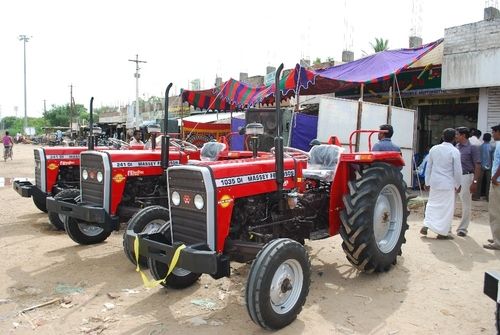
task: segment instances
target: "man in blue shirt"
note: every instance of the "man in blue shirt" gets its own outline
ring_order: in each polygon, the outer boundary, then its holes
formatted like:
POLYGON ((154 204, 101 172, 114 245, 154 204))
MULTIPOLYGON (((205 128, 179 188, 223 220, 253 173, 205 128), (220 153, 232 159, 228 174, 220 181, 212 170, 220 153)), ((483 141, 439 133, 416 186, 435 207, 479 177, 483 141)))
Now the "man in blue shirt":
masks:
POLYGON ((385 131, 383 132, 378 133, 378 136, 379 142, 375 144, 372 148, 372 151, 394 151, 401 152, 400 147, 392 143, 391 139, 393 135, 394 131, 392 126, 388 124, 385 124, 380 126, 380 130, 385 131))
POLYGON ((488 240, 488 244, 483 245, 484 248, 494 250, 500 250, 500 167, 500 124, 492 127, 492 132, 493 138, 496 142, 495 150, 493 159, 491 185, 489 195, 489 203, 488 207, 490 226, 493 238, 488 240))
POLYGON ((489 198, 489 186, 491 177, 492 159, 493 153, 495 149, 490 143, 491 139, 491 134, 486 132, 483 136, 483 142, 480 146, 481 168, 481 172, 480 176, 478 180, 478 185, 476 193, 472 196, 472 200, 480 200, 481 195, 484 193, 488 202, 489 198), (484 180, 484 186, 482 185, 484 180))

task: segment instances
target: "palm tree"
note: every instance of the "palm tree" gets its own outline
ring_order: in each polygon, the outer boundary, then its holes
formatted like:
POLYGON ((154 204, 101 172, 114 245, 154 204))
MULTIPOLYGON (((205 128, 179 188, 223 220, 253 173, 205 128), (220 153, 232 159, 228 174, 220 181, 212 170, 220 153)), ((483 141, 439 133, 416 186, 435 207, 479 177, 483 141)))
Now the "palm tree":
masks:
POLYGON ((370 44, 375 52, 378 52, 383 51, 388 49, 388 41, 387 39, 379 38, 375 38, 375 43, 370 43, 370 44))

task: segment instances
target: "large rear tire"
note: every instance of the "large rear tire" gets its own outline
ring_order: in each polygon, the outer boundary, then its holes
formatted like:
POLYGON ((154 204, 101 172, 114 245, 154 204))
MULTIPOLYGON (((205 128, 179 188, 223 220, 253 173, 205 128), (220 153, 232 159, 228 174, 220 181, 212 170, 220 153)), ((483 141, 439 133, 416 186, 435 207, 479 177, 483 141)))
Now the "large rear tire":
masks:
POLYGON ((33 202, 38 209, 43 212, 47 213, 46 202, 46 197, 39 197, 35 195, 32 195, 32 198, 33 202))
POLYGON ((247 310, 251 318, 255 323, 264 328, 274 330, 283 328, 293 322, 301 311, 308 295, 310 283, 310 260, 304 247, 297 242, 290 239, 282 238, 269 242, 257 255, 251 266, 246 287, 246 302, 247 310))
POLYGON ((65 230, 70 238, 78 244, 87 245, 95 244, 100 243, 106 240, 111 234, 111 230, 107 230, 103 228, 71 217, 67 217, 64 223, 65 230))
MULTIPOLYGON (((80 194, 80 190, 76 189, 65 189, 60 192, 54 196, 54 199, 71 203, 75 204, 76 202, 75 198, 77 198, 80 194)), ((58 230, 64 230, 64 223, 66 215, 58 213, 50 212, 49 210, 48 214, 49 220, 54 227, 58 230)))
POLYGON ((345 208, 340 215, 342 223, 340 233, 343 239, 342 246, 350 262, 358 269, 365 272, 384 272, 389 270, 392 265, 396 264, 398 255, 401 255, 402 244, 406 242, 404 234, 408 228, 407 219, 409 213, 407 208, 406 185, 399 170, 395 167, 386 163, 375 163, 361 171, 361 177, 355 181, 349 182, 349 193, 343 197, 345 208))
MULTIPOLYGON (((127 237, 127 232, 132 230, 135 234, 142 233, 151 233, 158 232, 160 228, 169 229, 170 223, 169 211, 165 207, 159 206, 152 206, 139 210, 129 221, 127 227, 127 231, 124 232, 123 239, 123 246, 125 254, 132 264, 136 265, 136 260, 133 243, 130 243, 127 237)), ((148 266, 147 257, 143 256, 139 256, 139 265, 144 268, 148 266)))

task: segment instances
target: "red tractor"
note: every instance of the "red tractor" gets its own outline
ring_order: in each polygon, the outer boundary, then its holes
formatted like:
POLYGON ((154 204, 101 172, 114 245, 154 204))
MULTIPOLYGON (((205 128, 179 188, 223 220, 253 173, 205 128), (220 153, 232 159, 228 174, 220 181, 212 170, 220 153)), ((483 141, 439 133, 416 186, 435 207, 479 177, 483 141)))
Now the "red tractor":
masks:
MULTIPOLYGON (((43 212, 47 212, 46 202, 46 198, 52 196, 60 198, 73 198, 79 194, 80 176, 79 166, 80 164, 80 153, 89 149, 86 147, 50 147, 34 149, 35 171, 35 182, 34 186, 30 181, 14 181, 13 186, 14 190, 23 197, 32 197, 36 207, 43 212)), ((58 215, 49 212, 49 221, 58 229, 63 229, 63 223, 61 219, 58 215)), ((109 147, 100 147, 99 150, 112 149, 109 147)), ((117 139, 111 144, 119 144, 117 139)))
MULTIPOLYGON (((48 197, 46 201, 47 209, 63 221, 64 228, 72 240, 80 244, 93 244, 102 242, 110 235, 113 230, 118 230, 120 222, 125 222, 136 212, 141 208, 153 205, 168 204, 168 195, 165 189, 165 182, 164 171, 168 165, 186 164, 190 159, 200 159, 200 153, 197 147, 185 141, 173 140, 169 142, 169 147, 162 146, 160 151, 156 147, 156 135, 151 140, 152 146, 151 150, 106 150, 96 151, 91 147, 80 155, 80 190, 65 197, 48 197)), ((158 132, 149 130, 154 134, 158 132)))
MULTIPOLYGON (((131 219, 142 225, 154 224, 162 227, 151 232, 137 234, 127 229, 124 244, 135 244, 138 254, 132 254, 136 262, 146 258, 152 276, 166 286, 182 289, 193 284, 204 272, 216 279, 230 275, 230 261, 245 262, 253 260, 246 285, 246 306, 251 319, 265 329, 280 329, 294 321, 304 305, 309 290, 311 273, 309 256, 303 245, 305 239, 316 240, 340 234, 343 240, 342 247, 348 259, 357 269, 367 272, 384 272, 396 263, 408 228, 406 187, 399 168, 405 164, 399 152, 344 152, 340 146, 329 144, 314 146, 309 153, 285 147, 278 127, 273 156, 217 162, 201 162, 167 168, 168 207, 154 206, 140 211, 131 219), (174 267, 168 277, 169 265, 174 267)), ((263 126, 251 124, 246 127, 247 136, 257 135, 263 126)), ((280 97, 276 91, 276 124, 281 126, 280 97)), ((282 64, 276 73, 276 82, 282 69, 282 64)))

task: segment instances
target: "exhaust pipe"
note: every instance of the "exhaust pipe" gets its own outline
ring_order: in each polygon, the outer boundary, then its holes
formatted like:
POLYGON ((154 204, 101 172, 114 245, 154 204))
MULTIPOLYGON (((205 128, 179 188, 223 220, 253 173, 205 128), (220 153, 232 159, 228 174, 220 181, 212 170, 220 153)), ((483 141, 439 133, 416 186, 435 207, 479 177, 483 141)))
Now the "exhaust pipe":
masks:
POLYGON ((169 96, 169 92, 173 84, 169 83, 165 91, 165 104, 164 121, 164 125, 165 137, 164 135, 162 139, 161 156, 161 165, 164 170, 168 169, 169 163, 169 144, 170 138, 168 134, 168 114, 169 96))
POLYGON ((280 108, 280 100, 281 100, 279 84, 280 80, 280 76, 284 66, 282 62, 278 68, 275 75, 275 95, 276 117, 276 137, 274 138, 276 174, 277 189, 279 198, 281 199, 282 189, 283 191, 284 175, 284 159, 283 148, 284 144, 282 134, 282 116, 280 108))
POLYGON ((94 146, 93 127, 93 103, 94 97, 91 97, 90 103, 89 116, 89 129, 88 146, 88 150, 94 150, 94 146))

